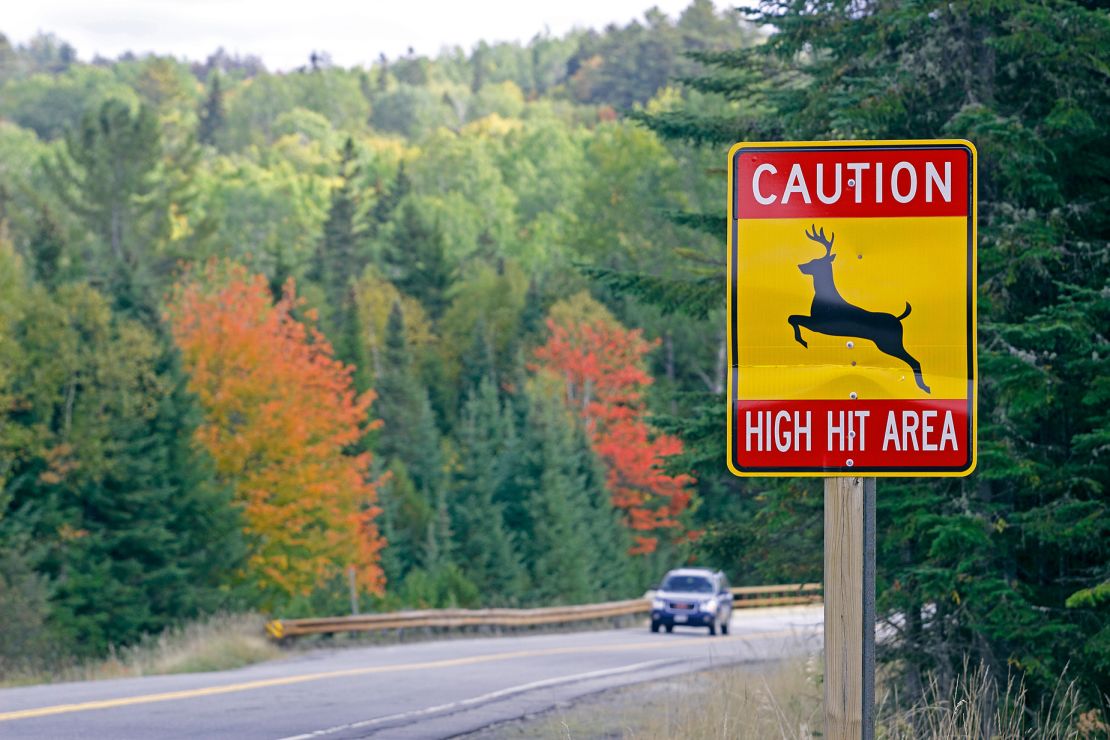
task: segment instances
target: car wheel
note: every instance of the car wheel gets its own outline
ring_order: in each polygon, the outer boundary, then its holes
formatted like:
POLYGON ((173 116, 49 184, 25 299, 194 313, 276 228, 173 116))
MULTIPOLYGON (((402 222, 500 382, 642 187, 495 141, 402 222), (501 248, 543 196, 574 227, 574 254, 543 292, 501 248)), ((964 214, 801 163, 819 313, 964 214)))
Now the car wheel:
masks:
POLYGON ((673 625, 667 625, 666 624, 665 629, 668 634, 672 633, 674 628, 673 625))
POLYGON ((651 620, 650 631, 653 633, 658 633, 660 626, 659 622, 655 620, 651 620))

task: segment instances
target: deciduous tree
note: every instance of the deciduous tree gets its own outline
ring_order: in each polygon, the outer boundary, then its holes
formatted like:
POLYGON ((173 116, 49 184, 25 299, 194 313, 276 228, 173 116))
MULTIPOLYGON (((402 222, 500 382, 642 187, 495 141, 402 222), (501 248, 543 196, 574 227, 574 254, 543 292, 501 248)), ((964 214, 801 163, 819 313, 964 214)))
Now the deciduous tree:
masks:
POLYGON ((370 453, 347 454, 366 431, 373 392, 357 397, 351 386, 350 368, 333 359, 330 345, 319 331, 293 317, 301 304, 290 281, 281 299, 273 304, 266 279, 235 265, 211 263, 202 270, 190 274, 174 289, 169 310, 173 334, 191 378, 189 384, 206 413, 196 436, 213 457, 220 477, 233 485, 244 512, 251 550, 248 577, 268 597, 302 593, 351 564, 356 567, 360 585, 371 592, 380 593, 384 584, 378 554, 384 543, 376 527, 378 482, 369 478, 370 453))
POLYGON ((645 420, 646 406, 642 391, 653 381, 644 368, 644 356, 652 347, 638 330, 625 330, 597 304, 578 298, 578 312, 572 303, 556 307, 548 321, 549 339, 534 352, 540 367, 565 380, 566 403, 584 418, 594 447, 608 468, 607 483, 615 505, 626 513, 628 526, 637 533, 633 553, 653 553, 663 532, 676 541, 684 536, 680 515, 689 507, 691 476, 669 474, 663 470, 666 458, 683 452, 679 438, 655 432, 645 420))

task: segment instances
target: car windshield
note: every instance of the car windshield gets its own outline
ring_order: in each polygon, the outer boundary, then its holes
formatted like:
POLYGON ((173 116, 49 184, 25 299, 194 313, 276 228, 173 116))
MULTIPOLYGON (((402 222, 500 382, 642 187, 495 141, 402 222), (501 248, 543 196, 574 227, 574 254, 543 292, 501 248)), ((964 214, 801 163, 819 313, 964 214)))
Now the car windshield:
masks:
POLYGON ((700 593, 712 593, 713 589, 712 582, 708 579, 703 577, 691 575, 670 575, 664 581, 660 590, 668 591, 700 593))

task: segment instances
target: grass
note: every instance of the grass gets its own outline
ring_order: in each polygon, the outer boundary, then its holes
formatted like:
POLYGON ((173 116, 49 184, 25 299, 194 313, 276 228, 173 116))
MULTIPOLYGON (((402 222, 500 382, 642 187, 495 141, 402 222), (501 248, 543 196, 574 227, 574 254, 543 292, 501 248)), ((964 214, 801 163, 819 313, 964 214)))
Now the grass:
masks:
POLYGON ((12 686, 65 681, 95 680, 165 674, 226 670, 279 657, 283 652, 265 637, 263 616, 254 614, 221 614, 167 630, 159 635, 146 638, 136 645, 111 651, 106 659, 79 663, 59 663, 31 662, 0 666, 0 686, 12 686))
POLYGON ((944 692, 935 677, 929 680, 924 696, 906 708, 899 707, 896 697, 887 696, 884 702, 889 708, 881 706, 876 736, 893 740, 960 738, 1030 738, 1034 740, 1081 740, 1110 737, 1110 729, 1104 721, 1105 713, 1096 709, 1082 710, 1078 685, 1062 676, 1058 681, 1053 695, 1038 706, 1031 706, 1023 682, 1008 675, 1004 687, 984 664, 972 668, 965 662, 962 673, 956 678, 950 690, 944 692))
MULTIPOLYGON (((475 738, 548 738, 552 740, 571 740, 575 738, 621 738, 625 740, 717 740, 808 739, 823 736, 821 660, 815 658, 768 665, 741 665, 613 690, 565 708, 558 708, 529 721, 503 724, 477 734, 475 738)), ((962 738, 978 740, 1091 740, 1110 737, 1105 711, 1081 709, 1077 684, 1061 679, 1054 695, 1040 706, 1031 706, 1022 682, 1011 677, 1003 685, 985 666, 967 667, 949 691, 943 690, 936 679, 930 681, 924 695, 911 702, 900 702, 892 690, 880 691, 876 737, 885 740, 943 740, 962 738)))
POLYGON ((475 738, 543 738, 553 740, 570 740, 576 738, 633 738, 647 740, 702 739, 753 740, 769 738, 810 738, 821 726, 821 690, 815 662, 799 659, 784 663, 740 665, 620 688, 587 698, 570 707, 556 709, 530 721, 509 723, 478 733, 475 738))

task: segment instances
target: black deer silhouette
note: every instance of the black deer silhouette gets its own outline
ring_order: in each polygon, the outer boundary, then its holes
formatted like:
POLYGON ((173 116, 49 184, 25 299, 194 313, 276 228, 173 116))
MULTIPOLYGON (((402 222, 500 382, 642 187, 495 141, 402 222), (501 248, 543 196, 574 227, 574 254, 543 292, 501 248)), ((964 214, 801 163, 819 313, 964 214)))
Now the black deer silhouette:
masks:
POLYGON ((804 347, 809 347, 801 335, 801 326, 824 335, 854 337, 873 341, 881 352, 906 362, 913 371, 917 386, 927 393, 932 393, 923 380, 920 363, 906 351, 903 345, 903 329, 901 321, 911 313, 911 307, 908 301, 904 312, 898 316, 887 313, 867 311, 846 301, 839 293, 833 281, 832 264, 836 256, 832 251, 835 233, 826 239, 822 226, 820 231, 811 224, 812 232, 805 232, 808 238, 825 246, 825 255, 798 266, 802 273, 813 277, 815 293, 809 316, 792 315, 787 319, 794 330, 795 339, 804 347))

